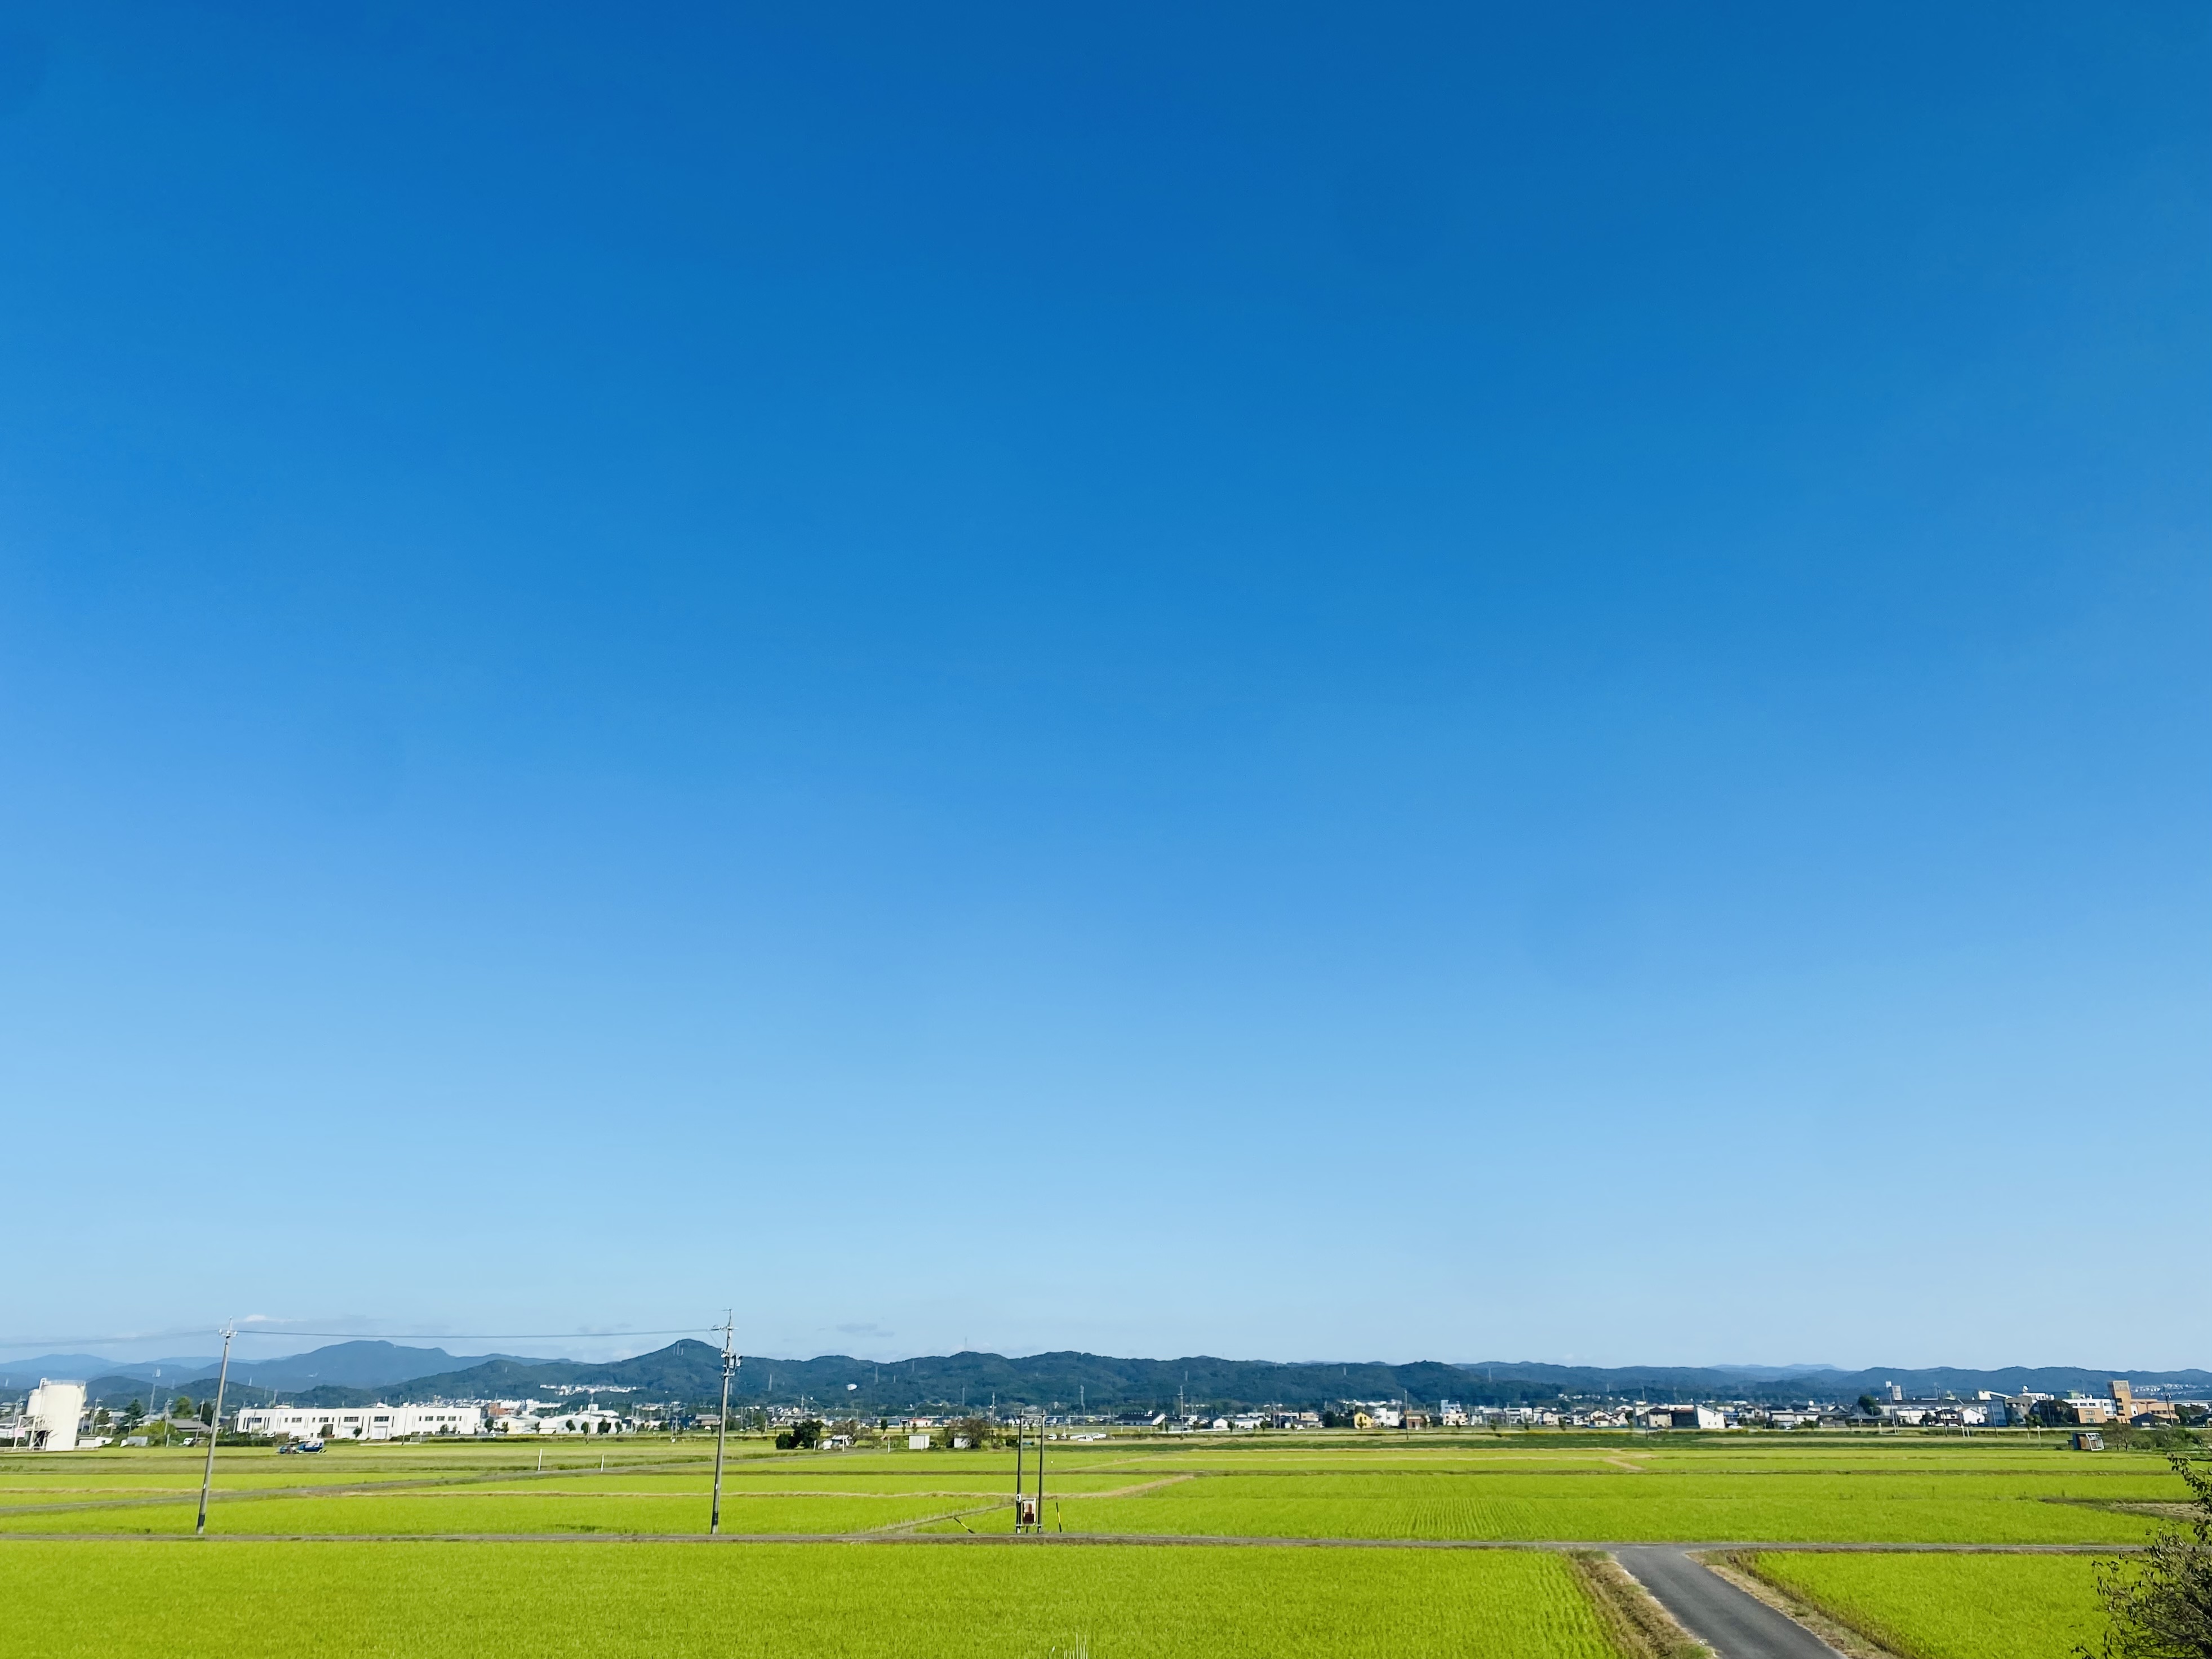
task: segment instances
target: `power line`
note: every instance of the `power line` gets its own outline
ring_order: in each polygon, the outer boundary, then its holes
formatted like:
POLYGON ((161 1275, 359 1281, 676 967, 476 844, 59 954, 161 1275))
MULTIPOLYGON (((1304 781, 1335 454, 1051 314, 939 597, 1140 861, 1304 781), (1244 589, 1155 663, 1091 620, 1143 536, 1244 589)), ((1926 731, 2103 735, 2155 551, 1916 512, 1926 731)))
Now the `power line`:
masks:
MULTIPOLYGON (((315 1331, 289 1328, 239 1329, 237 1336, 311 1337, 368 1340, 556 1340, 624 1339, 630 1337, 693 1334, 719 1328, 686 1328, 659 1330, 566 1331, 556 1333, 502 1334, 442 1332, 413 1333, 315 1331)), ((0 1338, 0 1348, 57 1348, 77 1345, 147 1342, 205 1334, 196 1327, 190 1330, 41 1339, 0 1338)))
POLYGON ((579 1331, 529 1334, 434 1333, 379 1333, 303 1331, 289 1329, 239 1333, 246 1335, 340 1337, 358 1340, 535 1340, 620 1338, 636 1336, 681 1335, 714 1331, 717 1328, 686 1328, 663 1330, 579 1331))

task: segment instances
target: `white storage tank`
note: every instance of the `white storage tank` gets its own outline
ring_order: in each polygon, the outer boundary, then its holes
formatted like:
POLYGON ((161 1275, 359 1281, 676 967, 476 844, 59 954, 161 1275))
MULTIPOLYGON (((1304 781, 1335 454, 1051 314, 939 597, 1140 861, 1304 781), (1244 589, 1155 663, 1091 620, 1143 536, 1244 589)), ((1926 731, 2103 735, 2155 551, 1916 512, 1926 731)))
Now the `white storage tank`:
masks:
POLYGON ((27 1412, 32 1449, 70 1452, 77 1448, 78 1427, 86 1401, 86 1384, 81 1382, 44 1379, 29 1397, 27 1412))

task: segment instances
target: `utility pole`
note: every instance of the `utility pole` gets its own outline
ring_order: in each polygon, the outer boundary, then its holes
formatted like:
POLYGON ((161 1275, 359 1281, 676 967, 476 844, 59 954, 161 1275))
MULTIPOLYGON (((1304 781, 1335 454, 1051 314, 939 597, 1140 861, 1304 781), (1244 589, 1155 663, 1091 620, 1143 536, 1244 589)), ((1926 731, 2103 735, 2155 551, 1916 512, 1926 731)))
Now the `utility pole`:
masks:
POLYGON ((1030 1424, 1026 1411, 1016 1418, 1017 1455, 1014 1528, 1017 1534, 1042 1533, 1042 1513, 1046 1431, 1048 1419, 1046 1411, 1040 1409, 1036 1417, 1036 1440, 1033 1497, 1024 1495, 1023 1456, 1028 1437, 1030 1424))
POLYGON ((213 1464, 220 1428, 223 1397, 227 1381, 228 1358, 235 1330, 234 1323, 228 1323, 221 1332, 223 1346, 213 1419, 210 1427, 195 1532, 196 1538, 204 1536, 213 1464))
POLYGON ((720 1505, 732 1378, 739 1361, 733 1346, 733 1310, 726 1311, 725 1341, 722 1355, 721 1392, 710 1523, 710 1536, 719 1535, 720 1505))

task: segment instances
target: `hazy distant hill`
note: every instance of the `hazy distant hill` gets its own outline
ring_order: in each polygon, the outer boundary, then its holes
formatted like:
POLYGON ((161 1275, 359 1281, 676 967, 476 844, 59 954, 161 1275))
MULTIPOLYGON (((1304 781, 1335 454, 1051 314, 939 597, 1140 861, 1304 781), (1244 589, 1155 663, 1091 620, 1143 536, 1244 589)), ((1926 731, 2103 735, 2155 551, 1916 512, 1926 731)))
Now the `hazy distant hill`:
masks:
MULTIPOLYGON (((288 1396, 318 1386, 330 1385, 374 1393, 428 1374, 450 1374, 491 1359, 452 1355, 441 1349, 403 1347, 382 1340, 352 1340, 278 1358, 233 1358, 227 1398, 257 1404, 281 1392, 288 1396)), ((181 1392, 196 1399, 213 1390, 217 1361, 215 1358, 121 1363, 88 1355, 51 1355, 12 1364, 0 1372, 0 1388, 17 1389, 35 1386, 40 1376, 88 1380, 88 1395, 95 1404, 118 1405, 135 1398, 148 1404, 181 1392)))
POLYGON ((326 1385, 374 1389, 431 1375, 448 1374, 507 1357, 495 1355, 472 1357, 454 1356, 439 1348, 402 1347, 385 1340, 349 1340, 276 1359, 234 1360, 232 1377, 268 1389, 287 1392, 326 1385))
MULTIPOLYGON (((1897 1382, 1910 1396, 1984 1389, 2101 1392, 2114 1375, 2212 1393, 2212 1371, 2158 1372, 2054 1368, 1817 1370, 1779 1376, 1747 1369, 1655 1367, 1588 1368, 1500 1361, 1475 1364, 1281 1364, 1200 1356, 1165 1360, 1124 1358, 1063 1351, 1018 1358, 972 1352, 878 1364, 834 1354, 805 1360, 745 1357, 732 1394, 741 1405, 806 1403, 832 1414, 873 1416, 920 1410, 1020 1407, 1144 1413, 1174 1410, 1180 1397, 1190 1408, 1216 1410, 1276 1402, 1312 1408, 1337 1400, 1403 1398, 1429 1407, 1444 1397, 1481 1405, 1532 1404, 1571 1397, 1620 1400, 1743 1399, 1756 1401, 1850 1401, 1897 1382)), ((607 1364, 495 1358, 463 1369, 416 1375, 387 1385, 284 1389, 285 1399, 331 1406, 460 1397, 562 1397, 556 1390, 605 1389, 605 1398, 707 1402, 719 1391, 720 1357, 712 1346, 688 1339, 653 1352, 607 1364)), ((258 1370, 254 1386, 240 1389, 233 1398, 261 1401, 270 1395, 258 1370)), ((195 1397, 213 1386, 211 1376, 185 1386, 195 1397)))
POLYGON ((178 1382, 217 1364, 216 1357, 167 1358, 141 1362, 119 1362, 85 1353, 46 1354, 0 1364, 0 1390, 21 1390, 36 1387, 43 1376, 65 1381, 118 1376, 137 1380, 152 1379, 157 1371, 165 1382, 178 1382))

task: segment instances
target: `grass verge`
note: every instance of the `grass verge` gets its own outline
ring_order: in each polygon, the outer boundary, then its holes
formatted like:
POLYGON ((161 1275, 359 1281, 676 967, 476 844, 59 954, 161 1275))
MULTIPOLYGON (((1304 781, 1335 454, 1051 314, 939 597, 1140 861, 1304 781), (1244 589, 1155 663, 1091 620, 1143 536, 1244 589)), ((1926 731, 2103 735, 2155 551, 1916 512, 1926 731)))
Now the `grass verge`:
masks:
POLYGON ((1566 1557, 1568 1565, 1592 1602, 1608 1640, 1625 1659, 1707 1659, 1709 1650, 1692 1638, 1650 1594, 1622 1569, 1614 1557, 1600 1551, 1574 1551, 1566 1557))
POLYGON ((1702 1554, 1698 1559, 1723 1579, 1808 1628, 1845 1659, 1903 1659, 1899 1650, 1885 1644, 1877 1636, 1790 1584, 1763 1574, 1755 1565, 1759 1558, 1750 1552, 1723 1552, 1702 1554))

